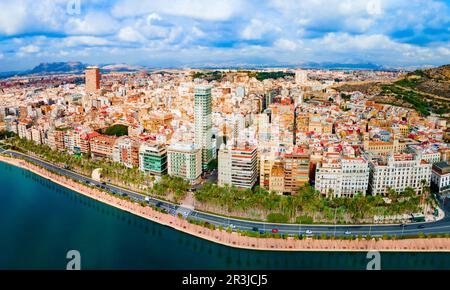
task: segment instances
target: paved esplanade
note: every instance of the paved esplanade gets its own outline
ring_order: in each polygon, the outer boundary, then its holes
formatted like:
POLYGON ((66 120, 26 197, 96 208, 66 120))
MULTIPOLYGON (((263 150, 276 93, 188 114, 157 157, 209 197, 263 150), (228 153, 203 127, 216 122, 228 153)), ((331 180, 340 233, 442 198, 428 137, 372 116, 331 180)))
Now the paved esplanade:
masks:
MULTIPOLYGON (((165 201, 152 198, 147 203, 159 206, 170 214, 175 215, 179 212, 188 213, 189 217, 195 219, 226 228, 232 225, 234 230, 239 229, 247 231, 257 228, 258 231, 271 232, 275 227, 282 234, 286 233, 291 235, 304 234, 309 230, 314 235, 326 234, 330 236, 345 236, 346 234, 357 235, 369 235, 373 237, 380 236, 384 234, 401 236, 404 235, 416 235, 420 233, 429 234, 441 234, 450 233, 450 223, 449 210, 445 208, 446 215, 444 219, 434 222, 408 224, 403 227, 399 225, 316 225, 282 224, 278 224, 240 220, 197 211, 185 210, 178 205, 165 201), (418 227, 422 224, 422 228, 418 227)), ((90 178, 66 169, 64 169, 34 157, 17 152, 8 150, 3 152, 15 157, 19 157, 32 162, 52 171, 79 181, 84 183, 89 182, 93 185, 98 186, 104 186, 105 189, 116 194, 126 194, 135 201, 144 201, 147 196, 108 184, 105 185, 90 178)))

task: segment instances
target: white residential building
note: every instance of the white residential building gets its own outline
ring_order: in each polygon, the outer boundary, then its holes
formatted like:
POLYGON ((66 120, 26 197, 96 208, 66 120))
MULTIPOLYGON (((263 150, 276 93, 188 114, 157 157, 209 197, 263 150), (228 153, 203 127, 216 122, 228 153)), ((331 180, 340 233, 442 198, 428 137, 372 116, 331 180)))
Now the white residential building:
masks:
POLYGON ((319 164, 316 169, 316 179, 315 188, 325 196, 340 197, 352 197, 359 193, 365 196, 368 188, 369 170, 368 161, 363 158, 347 158, 334 158, 326 159, 321 165, 319 164))
POLYGON ((222 147, 219 151, 218 164, 218 182, 219 186, 229 185, 241 188, 251 188, 256 184, 258 176, 258 167, 257 148, 256 146, 237 148, 226 148, 223 144, 222 147))
POLYGON ((402 193, 407 187, 413 188, 417 193, 421 193, 424 186, 429 186, 431 177, 431 164, 416 155, 410 154, 392 154, 384 158, 382 157, 370 160, 369 165, 370 169, 369 188, 372 195, 386 195, 390 188, 402 193))

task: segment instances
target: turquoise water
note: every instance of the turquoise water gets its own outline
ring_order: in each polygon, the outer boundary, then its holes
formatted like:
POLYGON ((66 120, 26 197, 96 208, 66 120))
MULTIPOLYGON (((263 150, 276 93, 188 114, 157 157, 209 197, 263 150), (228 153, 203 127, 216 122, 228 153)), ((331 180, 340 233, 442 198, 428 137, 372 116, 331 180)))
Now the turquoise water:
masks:
MULTIPOLYGON (((366 253, 304 252, 278 252, 242 250, 215 244, 171 229, 103 204, 64 188, 30 172, 0 162, 0 269, 65 269, 67 264, 66 253, 70 250, 78 250, 81 255, 81 269, 272 269, 365 269, 367 264, 366 253)), ((450 253, 382 253, 381 258, 381 269, 450 269, 450 253)))

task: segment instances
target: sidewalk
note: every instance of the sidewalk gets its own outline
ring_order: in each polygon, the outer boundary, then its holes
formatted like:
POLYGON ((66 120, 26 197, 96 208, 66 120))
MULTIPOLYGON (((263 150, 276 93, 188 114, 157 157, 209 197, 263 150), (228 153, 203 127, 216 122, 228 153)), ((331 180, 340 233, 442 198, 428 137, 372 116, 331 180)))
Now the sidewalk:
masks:
POLYGON ((113 196, 101 191, 96 188, 92 188, 68 178, 60 176, 45 170, 33 164, 21 160, 0 156, 0 161, 25 169, 50 180, 60 185, 101 202, 175 229, 210 241, 233 247, 258 250, 297 251, 408 251, 450 251, 450 238, 419 239, 397 240, 314 240, 310 239, 302 240, 296 240, 292 238, 283 239, 267 238, 257 238, 241 236, 235 232, 229 234, 225 231, 211 230, 204 227, 192 224, 183 219, 156 211, 149 207, 144 207, 139 204, 113 196))

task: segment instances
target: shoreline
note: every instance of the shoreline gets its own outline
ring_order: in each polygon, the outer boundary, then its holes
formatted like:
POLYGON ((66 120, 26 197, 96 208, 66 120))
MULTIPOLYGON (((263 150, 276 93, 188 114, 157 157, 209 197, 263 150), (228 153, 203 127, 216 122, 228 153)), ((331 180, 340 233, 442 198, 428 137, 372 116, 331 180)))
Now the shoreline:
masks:
POLYGON ((235 232, 229 233, 224 230, 213 230, 197 225, 192 224, 184 219, 159 212, 148 206, 144 207, 137 203, 120 199, 94 188, 89 187, 79 183, 69 178, 58 175, 26 161, 0 155, 0 161, 20 168, 31 172, 64 187, 97 201, 122 210, 143 218, 177 230, 187 234, 229 247, 250 250, 273 251, 308 251, 312 252, 316 251, 321 252, 365 252, 369 251, 392 252, 450 252, 450 238, 419 238, 399 240, 326 240, 308 239, 296 240, 290 237, 286 239, 264 238, 258 238, 242 236, 235 232))

